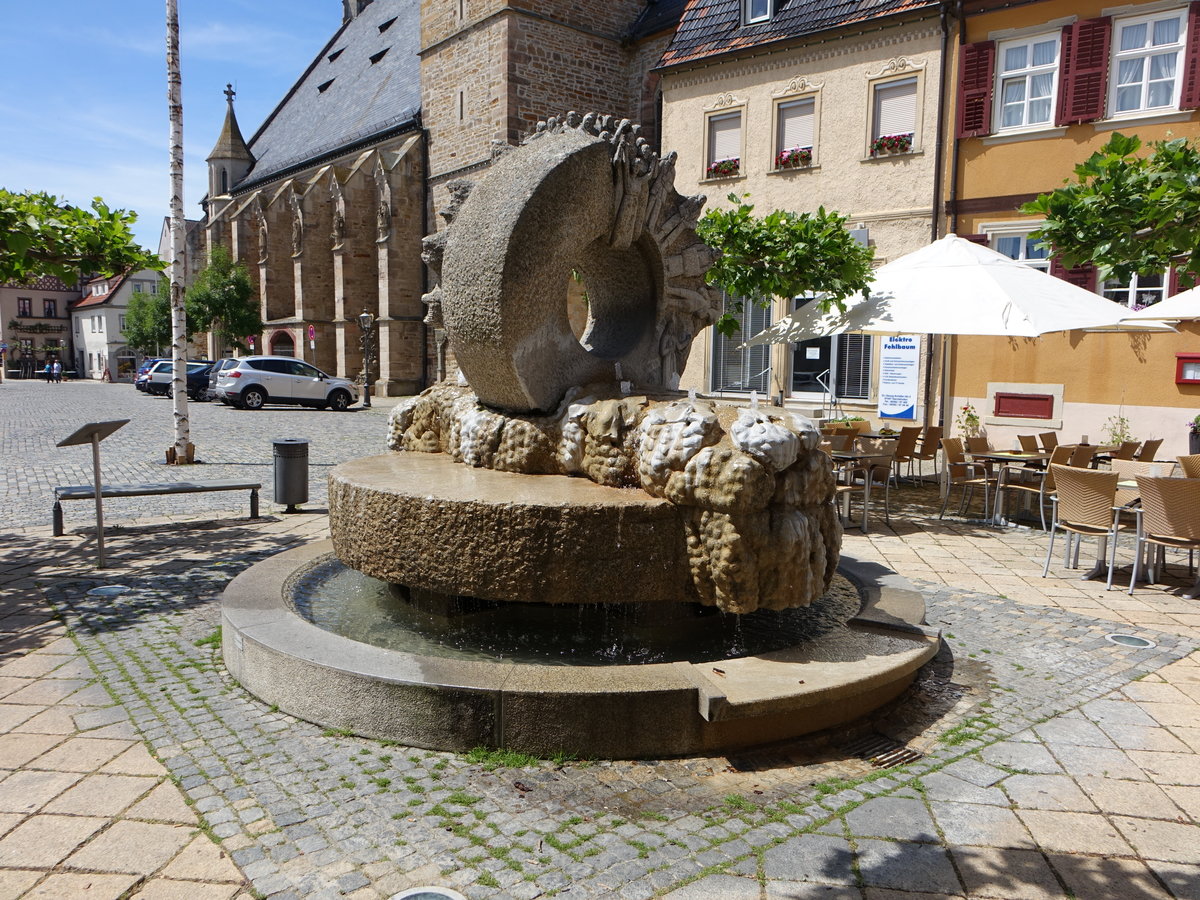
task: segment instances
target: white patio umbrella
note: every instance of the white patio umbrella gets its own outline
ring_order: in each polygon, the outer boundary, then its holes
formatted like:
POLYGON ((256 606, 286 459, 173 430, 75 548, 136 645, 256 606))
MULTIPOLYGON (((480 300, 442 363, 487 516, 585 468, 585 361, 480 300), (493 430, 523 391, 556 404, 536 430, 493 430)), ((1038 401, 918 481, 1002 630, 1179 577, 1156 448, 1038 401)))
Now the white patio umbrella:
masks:
POLYGON ((1144 322, 1183 321, 1200 319, 1200 285, 1128 315, 1125 320, 1129 322, 1144 322))
POLYGON ((877 269, 867 297, 857 295, 846 300, 847 309, 822 312, 810 303, 748 340, 745 347, 766 343, 795 342, 847 332, 967 335, 1035 336, 1049 332, 1117 326, 1126 311, 1114 302, 989 249, 951 234, 877 269))

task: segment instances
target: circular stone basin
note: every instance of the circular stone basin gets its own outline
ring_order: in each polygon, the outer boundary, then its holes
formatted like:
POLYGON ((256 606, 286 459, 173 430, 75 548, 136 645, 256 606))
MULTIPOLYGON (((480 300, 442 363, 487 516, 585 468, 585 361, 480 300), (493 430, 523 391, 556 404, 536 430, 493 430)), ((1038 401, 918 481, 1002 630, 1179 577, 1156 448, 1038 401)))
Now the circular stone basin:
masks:
POLYGON ((544 756, 566 751, 584 758, 652 758, 721 752, 789 739, 854 720, 898 696, 939 648, 940 634, 923 626, 924 604, 921 595, 890 571, 844 558, 840 570, 860 587, 864 598, 859 612, 824 628, 818 640, 714 659, 590 665, 525 662, 479 653, 451 656, 435 654, 427 648, 395 649, 372 645, 322 629, 298 614, 289 598, 302 595, 314 572, 328 565, 332 544, 323 542, 278 554, 248 569, 230 583, 223 597, 223 651, 227 669, 249 692, 293 715, 329 727, 412 746, 462 752, 478 746, 499 747, 544 756))

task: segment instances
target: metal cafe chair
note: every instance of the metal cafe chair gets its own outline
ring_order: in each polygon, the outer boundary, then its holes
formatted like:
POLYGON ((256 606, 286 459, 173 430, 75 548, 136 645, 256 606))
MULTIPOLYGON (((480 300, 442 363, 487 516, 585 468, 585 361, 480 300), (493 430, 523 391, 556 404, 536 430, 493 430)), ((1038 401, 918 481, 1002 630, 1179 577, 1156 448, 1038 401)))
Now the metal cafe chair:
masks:
POLYGON ((956 438, 945 438, 942 442, 947 479, 946 490, 939 518, 943 518, 953 487, 958 486, 962 488, 962 496, 958 514, 963 515, 977 486, 982 486, 984 490, 984 518, 988 517, 990 490, 995 482, 994 476, 989 473, 985 464, 981 462, 966 462, 962 441, 956 438))
POLYGON ((1054 477, 1050 467, 1057 465, 1066 465, 1074 449, 1069 445, 1060 445, 1052 452, 1047 469, 1031 469, 1023 466, 1005 465, 999 470, 996 488, 996 516, 1003 507, 1002 500, 1005 491, 1015 491, 1028 497, 1037 497, 1040 517, 1043 529, 1046 529, 1045 506, 1046 498, 1054 493, 1054 477))

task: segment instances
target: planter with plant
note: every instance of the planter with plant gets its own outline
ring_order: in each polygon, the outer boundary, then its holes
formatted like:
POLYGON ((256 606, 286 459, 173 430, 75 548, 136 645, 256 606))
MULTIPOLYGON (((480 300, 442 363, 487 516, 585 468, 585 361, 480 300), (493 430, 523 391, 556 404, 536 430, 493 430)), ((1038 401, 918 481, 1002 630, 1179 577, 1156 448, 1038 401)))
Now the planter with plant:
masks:
POLYGON ((711 163, 706 170, 706 177, 712 179, 734 177, 740 174, 740 158, 732 158, 711 163))
POLYGON ((1189 454, 1196 454, 1200 453, 1200 413, 1188 421, 1189 449, 1189 454))
POLYGON ((965 438, 977 437, 981 432, 981 421, 978 413, 972 404, 968 403, 961 407, 955 418, 957 429, 965 438))
POLYGON ((903 154, 912 151, 914 133, 901 133, 903 134, 882 135, 873 140, 870 149, 870 155, 874 157, 903 154))
POLYGON ((1118 445, 1124 442, 1132 440, 1132 434, 1129 419, 1121 414, 1110 417, 1102 426, 1106 442, 1110 444, 1118 445))
POLYGON ((812 149, 798 147, 780 151, 776 156, 776 169, 794 169, 808 167, 812 162, 812 149))

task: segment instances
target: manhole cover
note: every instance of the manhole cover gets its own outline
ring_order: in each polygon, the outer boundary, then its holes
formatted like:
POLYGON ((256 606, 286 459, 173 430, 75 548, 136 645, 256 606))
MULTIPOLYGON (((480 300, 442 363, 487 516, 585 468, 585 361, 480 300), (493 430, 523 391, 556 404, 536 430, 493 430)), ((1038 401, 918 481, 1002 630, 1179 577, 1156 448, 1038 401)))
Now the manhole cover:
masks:
POLYGON ((392 896, 389 900, 467 900, 462 894, 450 889, 438 887, 419 887, 406 890, 392 896))
POLYGON ((108 585, 91 589, 87 593, 88 596, 104 597, 113 597, 118 596, 129 591, 130 587, 119 585, 108 585))
POLYGON ((1144 638, 1127 634, 1116 633, 1105 635, 1106 640, 1121 646, 1140 649, 1156 648, 1156 643, 1144 638))

